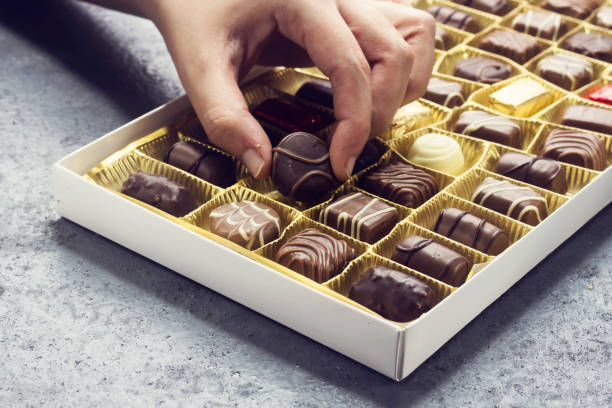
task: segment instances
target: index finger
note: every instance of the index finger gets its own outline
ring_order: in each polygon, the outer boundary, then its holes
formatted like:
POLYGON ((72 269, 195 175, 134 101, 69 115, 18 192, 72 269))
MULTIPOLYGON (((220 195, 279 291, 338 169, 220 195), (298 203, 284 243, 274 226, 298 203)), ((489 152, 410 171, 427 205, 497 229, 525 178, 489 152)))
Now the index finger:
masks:
POLYGON ((275 17, 281 33, 305 49, 312 60, 324 74, 328 76, 332 84, 334 103, 334 108, 337 124, 331 140, 330 157, 335 176, 340 180, 346 180, 352 172, 353 166, 370 135, 372 100, 370 85, 370 67, 356 39, 336 8, 329 6, 315 9, 306 2, 292 2, 285 5, 275 17))

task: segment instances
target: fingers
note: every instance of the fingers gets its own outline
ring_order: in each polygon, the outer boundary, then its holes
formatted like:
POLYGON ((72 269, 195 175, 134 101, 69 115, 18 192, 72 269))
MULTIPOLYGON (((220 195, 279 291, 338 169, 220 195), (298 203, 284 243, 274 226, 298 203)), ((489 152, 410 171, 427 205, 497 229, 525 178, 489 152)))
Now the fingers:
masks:
POLYGON ((374 2, 349 0, 349 3, 340 3, 340 12, 349 25, 371 66, 372 119, 371 124, 373 137, 379 134, 386 129, 397 109, 403 105, 404 98, 409 81, 414 57, 410 49, 403 38, 387 18, 377 10, 374 2))
POLYGON ((334 95, 334 108, 337 124, 330 146, 330 157, 335 176, 342 181, 350 176, 355 162, 370 134, 372 101, 370 86, 370 67, 356 39, 333 3, 315 8, 307 1, 299 2, 285 2, 283 7, 279 8, 275 16, 280 32, 295 43, 305 48, 313 62, 331 79, 334 95))
POLYGON ((234 77, 226 69, 224 73, 212 71, 188 80, 188 94, 208 137, 212 143, 238 158, 249 170, 254 177, 259 178, 265 177, 269 174, 272 155, 271 145, 267 136, 259 124, 250 113, 246 103, 234 77))
POLYGON ((432 70, 434 62, 435 30, 435 21, 429 13, 409 7, 388 2, 375 2, 377 9, 381 11, 394 26, 399 33, 405 40, 415 58, 409 75, 410 79, 404 98, 404 103, 410 102, 422 96, 425 92, 432 70))

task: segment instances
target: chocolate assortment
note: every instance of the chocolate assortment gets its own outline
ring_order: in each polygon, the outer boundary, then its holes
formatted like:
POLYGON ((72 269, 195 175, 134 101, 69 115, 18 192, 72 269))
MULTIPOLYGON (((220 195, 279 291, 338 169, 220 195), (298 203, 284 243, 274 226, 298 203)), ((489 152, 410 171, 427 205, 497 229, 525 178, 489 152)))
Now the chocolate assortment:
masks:
POLYGON ((418 318, 463 284, 496 256, 510 255, 512 246, 607 169, 612 153, 612 96, 609 83, 612 55, 609 9, 598 1, 544 0, 536 3, 513 0, 459 0, 451 2, 415 1, 414 6, 430 12, 436 19, 436 65, 424 97, 399 108, 388 130, 365 144, 348 180, 340 182, 332 170, 328 145, 333 127, 333 94, 330 82, 312 69, 277 69, 256 79, 243 90, 249 109, 273 141, 271 177, 256 180, 239 161, 212 146, 193 111, 185 111, 165 127, 126 146, 124 154, 116 154, 87 174, 93 182, 134 198, 132 205, 143 203, 158 208, 157 214, 293 279, 390 320, 405 323, 418 318))

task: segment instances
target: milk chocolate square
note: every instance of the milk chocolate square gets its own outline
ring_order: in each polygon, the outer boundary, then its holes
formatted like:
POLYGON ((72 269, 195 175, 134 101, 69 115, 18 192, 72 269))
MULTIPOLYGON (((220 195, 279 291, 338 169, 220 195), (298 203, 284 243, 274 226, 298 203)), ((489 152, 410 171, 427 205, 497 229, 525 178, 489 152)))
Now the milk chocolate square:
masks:
POLYGON ((601 108, 582 105, 573 105, 568 107, 562 119, 561 124, 568 126, 575 127, 607 134, 612 135, 612 110, 601 108))
POLYGON ((479 45, 481 49, 498 54, 511 59, 520 64, 527 62, 541 51, 541 47, 535 39, 526 35, 510 31, 502 30, 495 30, 482 39, 479 45))
POLYGON ((521 129, 518 123, 510 119, 504 117, 493 115, 483 111, 477 110, 470 110, 462 113, 455 125, 453 131, 459 133, 520 149, 522 145, 522 140, 521 129))

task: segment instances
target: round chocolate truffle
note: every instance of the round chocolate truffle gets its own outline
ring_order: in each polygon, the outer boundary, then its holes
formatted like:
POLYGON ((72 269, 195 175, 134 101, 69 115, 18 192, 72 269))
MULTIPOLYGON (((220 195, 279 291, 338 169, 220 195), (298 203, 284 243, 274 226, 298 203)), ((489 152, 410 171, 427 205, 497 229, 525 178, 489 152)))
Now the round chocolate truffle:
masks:
POLYGON ((293 200, 305 202, 315 202, 327 196, 333 188, 336 183, 329 158, 329 149, 327 143, 321 139, 311 134, 303 132, 296 132, 286 136, 273 150, 272 178, 279 192, 293 200))
POLYGON ((168 150, 164 159, 166 163, 179 168, 192 174, 206 181, 221 187, 227 187, 231 185, 236 181, 234 164, 231 158, 222 154, 209 149, 199 143, 187 141, 179 141, 171 146, 168 150))

